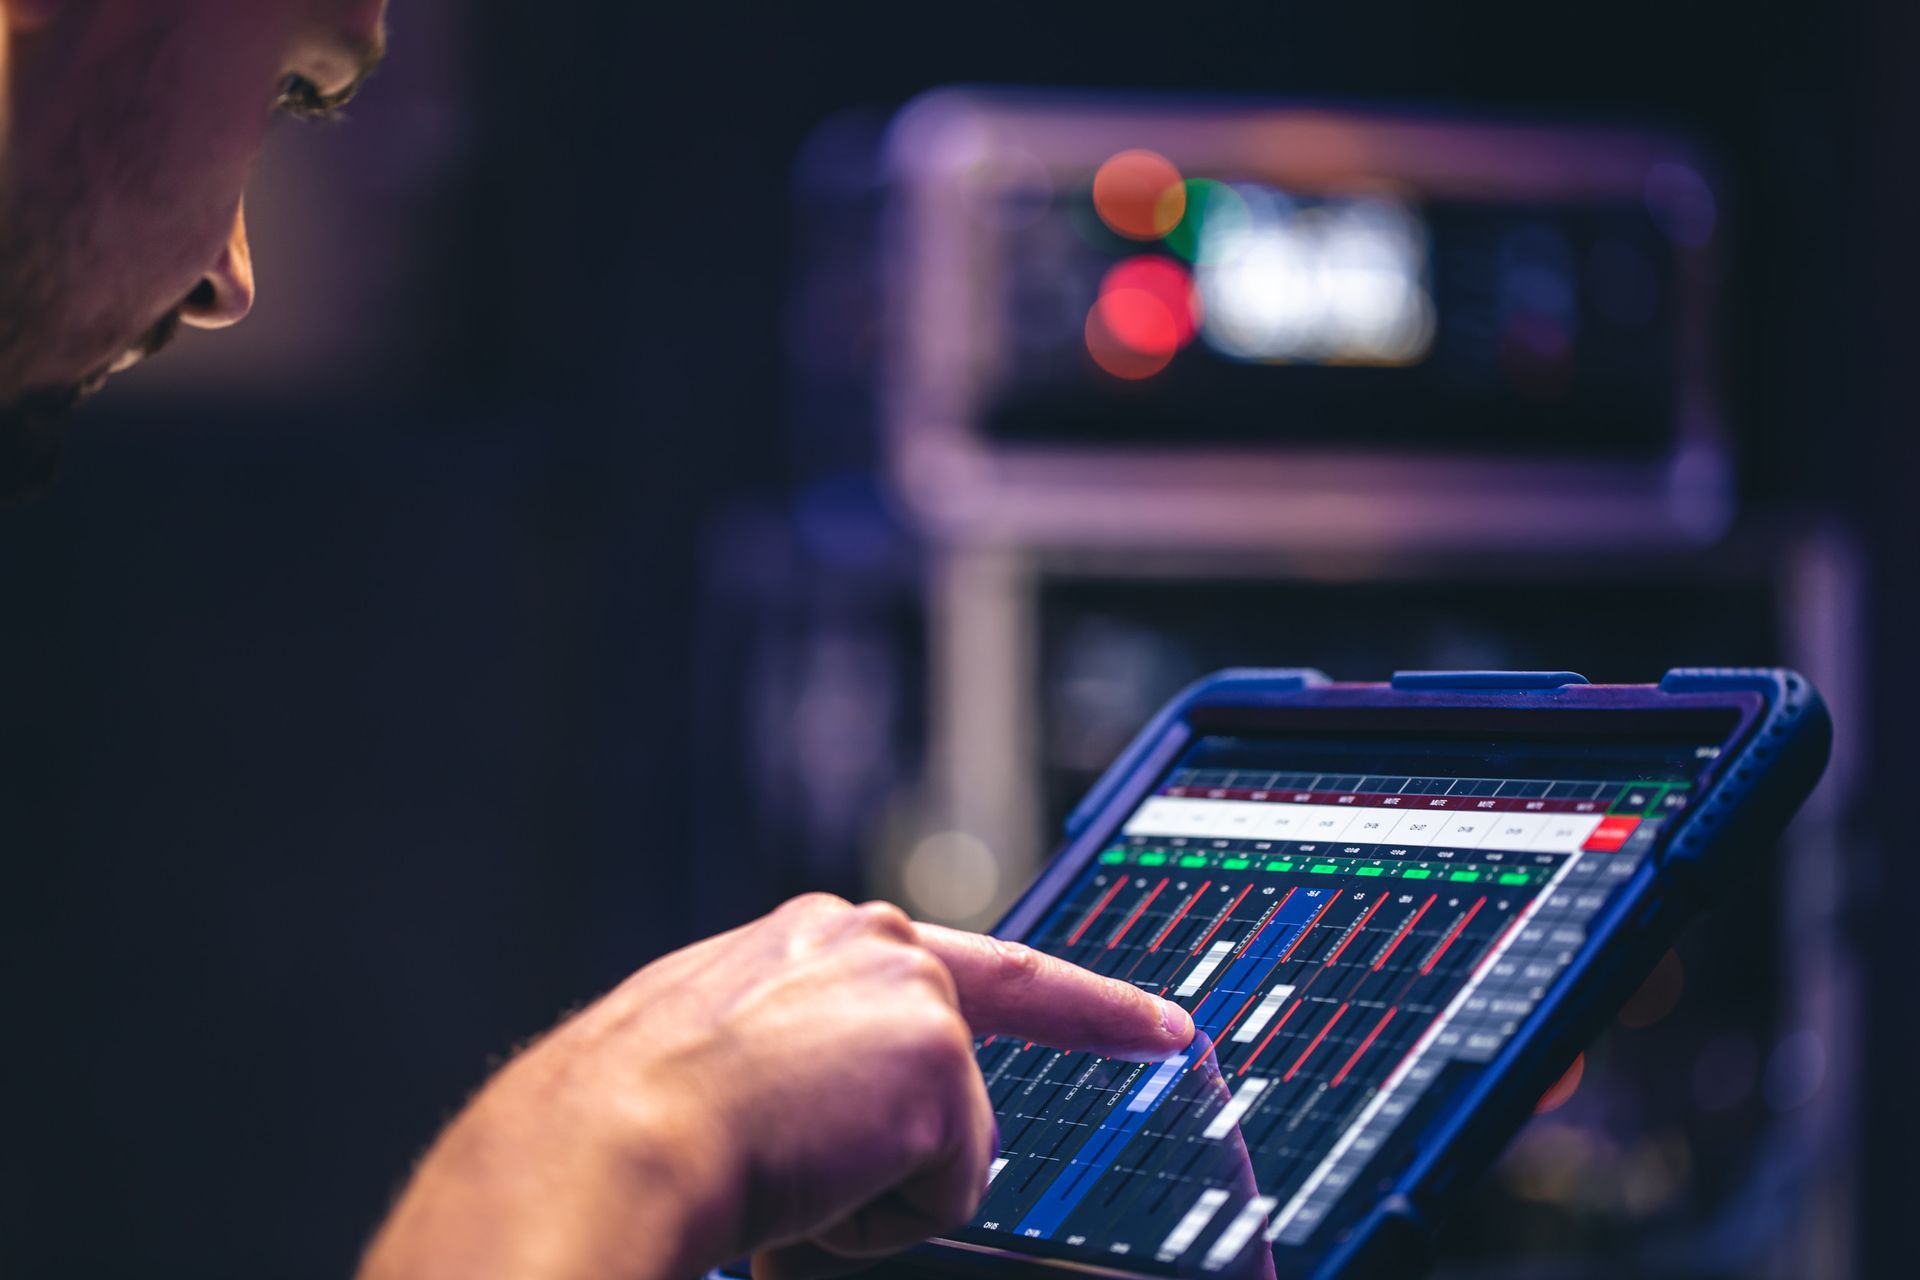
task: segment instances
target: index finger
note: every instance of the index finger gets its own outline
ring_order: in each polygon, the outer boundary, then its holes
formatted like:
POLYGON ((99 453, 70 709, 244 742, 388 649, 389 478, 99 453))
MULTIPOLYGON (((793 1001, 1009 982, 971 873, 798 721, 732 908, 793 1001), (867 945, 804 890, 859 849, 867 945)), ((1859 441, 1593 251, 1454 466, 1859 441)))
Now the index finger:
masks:
POLYGON ((959 993, 960 1011, 976 1034, 1006 1034, 1059 1048, 1085 1050, 1131 1059, 1154 1060, 1178 1052, 1192 1041, 1195 1026, 1185 1009, 1122 981, 1107 978, 1019 943, 928 924, 913 925, 920 943, 947 965, 959 993))

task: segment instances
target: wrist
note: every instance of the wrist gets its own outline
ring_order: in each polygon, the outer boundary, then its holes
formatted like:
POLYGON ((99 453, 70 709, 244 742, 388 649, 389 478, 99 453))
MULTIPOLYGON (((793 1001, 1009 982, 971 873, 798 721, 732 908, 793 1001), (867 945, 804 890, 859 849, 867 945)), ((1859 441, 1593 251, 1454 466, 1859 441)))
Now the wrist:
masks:
POLYGON ((701 1120, 704 1111, 666 1081, 643 1080, 615 1090, 542 1079, 525 1058, 482 1092, 431 1149, 368 1253, 361 1280, 481 1280, 492 1276, 568 1280, 578 1277, 684 1280, 726 1260, 736 1246, 740 1198, 719 1134, 701 1120))
POLYGON ((667 1081, 658 1080, 629 1107, 625 1127, 629 1136, 620 1144, 616 1183, 621 1189, 606 1204, 621 1230, 651 1244, 660 1275, 677 1278, 699 1275, 737 1256, 745 1247, 742 1237, 747 1178, 734 1159, 735 1145, 697 1091, 672 1088, 667 1081))

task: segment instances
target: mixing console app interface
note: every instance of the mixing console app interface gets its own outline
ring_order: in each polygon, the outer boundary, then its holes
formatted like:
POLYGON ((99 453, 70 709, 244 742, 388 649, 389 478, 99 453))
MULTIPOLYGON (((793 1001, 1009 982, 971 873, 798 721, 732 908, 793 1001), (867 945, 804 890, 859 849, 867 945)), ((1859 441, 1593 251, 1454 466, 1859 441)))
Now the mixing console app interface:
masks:
POLYGON ((1043 949, 1177 1001, 1192 1012, 1200 1034, 1185 1054, 1143 1065, 1000 1038, 981 1040, 977 1054, 999 1117, 1003 1143, 978 1220, 956 1240, 996 1246, 1018 1236, 1023 1250, 1138 1271, 1235 1276, 1286 1273, 1288 1258, 1356 1219, 1417 1151, 1419 1135, 1497 1053, 1572 960, 1610 896, 1645 862, 1717 749, 1691 744, 1540 746, 1201 738, 1027 939, 1043 949))

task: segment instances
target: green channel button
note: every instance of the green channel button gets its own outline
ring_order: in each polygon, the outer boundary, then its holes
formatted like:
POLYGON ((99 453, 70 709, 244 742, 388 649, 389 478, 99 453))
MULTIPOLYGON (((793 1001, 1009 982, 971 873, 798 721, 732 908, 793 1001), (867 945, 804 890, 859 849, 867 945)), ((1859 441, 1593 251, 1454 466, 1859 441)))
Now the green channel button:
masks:
POLYGON ((1318 864, 1310 867, 1311 874, 1329 874, 1336 873, 1338 869, 1336 866, 1329 864, 1318 864))
POLYGON ((1192 868, 1206 866, 1207 860, 1204 856, 1196 855, 1185 855, 1178 860, 1178 866, 1192 868))
POLYGON ((1267 862, 1264 869, 1273 872, 1289 872, 1295 869, 1293 862, 1281 860, 1267 862))
POLYGON ((1139 864, 1145 866, 1160 866, 1165 864, 1167 860, 1167 854, 1160 852, 1146 852, 1139 857, 1139 864))
POLYGON ((1501 874, 1498 878, 1498 883, 1506 885, 1525 885, 1529 880, 1525 873, 1510 872, 1501 874))
POLYGON ((1221 866, 1224 870, 1242 870, 1249 866, 1249 860, 1244 858, 1227 858, 1222 861, 1221 866))
POLYGON ((1425 879, 1430 877, 1431 873, 1429 869, 1425 868, 1410 868, 1401 873, 1403 878, 1418 879, 1425 879))
POLYGON ((1384 875, 1384 868, 1378 867, 1362 867, 1357 870, 1357 875, 1365 877, 1372 877, 1384 875))
POLYGON ((1109 849, 1100 854, 1099 861, 1106 864, 1116 864, 1123 863, 1126 859, 1126 851, 1118 849, 1109 849))
POLYGON ((1480 873, 1473 871, 1455 871, 1449 876, 1449 880, 1457 882, 1473 882, 1480 880, 1480 873))

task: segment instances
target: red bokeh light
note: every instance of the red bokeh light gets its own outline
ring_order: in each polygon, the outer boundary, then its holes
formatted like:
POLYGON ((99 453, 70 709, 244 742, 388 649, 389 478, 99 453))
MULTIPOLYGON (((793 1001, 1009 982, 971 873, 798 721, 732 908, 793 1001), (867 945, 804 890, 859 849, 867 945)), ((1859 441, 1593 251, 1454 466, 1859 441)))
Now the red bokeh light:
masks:
POLYGON ((1180 347, 1180 325, 1175 315, 1161 298, 1144 290, 1128 288, 1103 292, 1094 307, 1102 324, 1117 341, 1143 355, 1170 357, 1180 347))
POLYGON ((1118 377, 1133 379, 1147 377, 1165 367, 1175 353, 1196 336, 1198 299, 1191 279, 1183 265, 1162 256, 1140 256, 1118 263, 1107 273, 1086 323, 1088 349, 1098 365, 1118 377))
POLYGON ((1156 324, 1164 324, 1170 333, 1174 323, 1159 300, 1138 291, 1122 291, 1130 295, 1118 307, 1107 305, 1105 296, 1089 312, 1085 327, 1086 342, 1092 359, 1106 372, 1122 379, 1137 380, 1149 377, 1165 368, 1172 359, 1176 346, 1169 343, 1163 349, 1143 351, 1123 340, 1107 325, 1108 314, 1118 314, 1125 323, 1135 327, 1135 336, 1151 331, 1156 324), (1162 318, 1157 321, 1151 317, 1155 311, 1162 318))
MULTIPOLYGON (((1167 257, 1142 255, 1124 260, 1110 269, 1102 282, 1100 290, 1102 301, 1124 293, 1142 293, 1157 301, 1173 326, 1172 340, 1176 349, 1193 340, 1197 331, 1199 302, 1192 279, 1183 265, 1167 257)), ((1126 332, 1115 324, 1115 330, 1124 340, 1126 332)), ((1142 346, 1141 350, 1154 350, 1158 347, 1142 346)), ((1129 304, 1139 310, 1140 303, 1129 304)))

